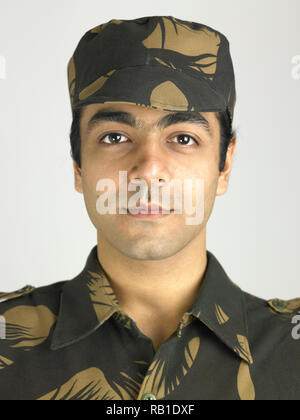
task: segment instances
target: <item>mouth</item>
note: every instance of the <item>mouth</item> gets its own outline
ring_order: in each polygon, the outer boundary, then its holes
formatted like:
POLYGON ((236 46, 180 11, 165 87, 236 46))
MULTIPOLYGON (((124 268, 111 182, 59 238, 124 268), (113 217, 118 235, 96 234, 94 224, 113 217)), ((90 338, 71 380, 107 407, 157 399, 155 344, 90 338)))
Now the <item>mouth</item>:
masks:
POLYGON ((166 209, 159 205, 154 203, 153 205, 154 209, 152 211, 151 208, 151 203, 148 203, 148 206, 143 206, 146 207, 146 213, 144 209, 140 211, 136 214, 137 210, 137 207, 128 208, 127 211, 127 215, 138 218, 154 219, 159 218, 165 217, 170 215, 175 211, 172 209, 166 209))

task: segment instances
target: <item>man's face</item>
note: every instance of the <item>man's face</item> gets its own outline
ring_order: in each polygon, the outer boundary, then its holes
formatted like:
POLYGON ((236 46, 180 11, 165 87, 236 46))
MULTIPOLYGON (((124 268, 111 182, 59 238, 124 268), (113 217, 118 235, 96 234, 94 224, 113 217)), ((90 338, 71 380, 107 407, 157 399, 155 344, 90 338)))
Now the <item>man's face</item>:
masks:
MULTIPOLYGON (((154 125, 164 117, 176 113, 123 103, 90 104, 83 109, 80 126, 81 138, 81 171, 74 161, 76 191, 83 193, 89 217, 103 240, 107 241, 112 247, 129 257, 142 260, 160 260, 174 255, 201 235, 205 235, 206 224, 212 211, 216 195, 221 195, 226 191, 236 142, 228 149, 226 165, 223 172, 219 174, 220 148, 220 124, 214 112, 197 113, 204 118, 202 123, 187 121, 154 125), (175 180, 180 180, 183 187, 185 179, 193 180, 193 185, 196 185, 196 178, 204 181, 204 219, 200 225, 188 225, 185 220, 192 215, 186 213, 183 205, 181 214, 172 213, 165 217, 150 220, 137 218, 127 214, 119 214, 118 200, 119 194, 119 171, 126 171, 128 200, 140 188, 133 192, 128 191, 128 184, 136 178, 145 180, 149 188, 149 201, 153 200, 151 196, 151 180, 164 180, 162 185, 171 184, 175 180), (100 194, 96 189, 97 182, 103 178, 112 180, 116 187, 116 214, 99 214, 95 205, 100 194), (90 121, 99 111, 119 112, 132 114, 121 122, 119 117, 109 121, 103 118, 90 121)), ((170 189, 170 209, 174 209, 174 190, 170 189)), ((195 191, 192 191, 193 205, 196 205, 195 191)), ((162 205, 162 195, 158 202, 162 205)))

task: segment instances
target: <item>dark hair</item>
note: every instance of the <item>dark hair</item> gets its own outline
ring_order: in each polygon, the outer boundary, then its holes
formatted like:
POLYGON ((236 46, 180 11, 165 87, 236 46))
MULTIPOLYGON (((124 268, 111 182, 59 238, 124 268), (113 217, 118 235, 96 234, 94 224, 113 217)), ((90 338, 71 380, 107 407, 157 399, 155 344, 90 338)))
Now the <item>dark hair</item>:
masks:
MULTIPOLYGON (((220 123, 221 128, 220 151, 220 158, 219 171, 222 172, 224 168, 228 148, 231 142, 233 137, 235 137, 236 133, 232 128, 232 122, 228 110, 222 112, 217 112, 216 115, 220 123)), ((71 152, 71 156, 77 164, 80 169, 81 167, 81 148, 80 127, 80 123, 81 113, 83 108, 79 108, 74 110, 72 124, 70 134, 71 152)))
POLYGON ((228 148, 233 141, 233 137, 236 137, 236 130, 233 130, 231 117, 229 113, 228 109, 225 111, 216 113, 217 119, 219 120, 221 129, 220 142, 220 155, 219 172, 222 172, 224 169, 226 158, 228 148))

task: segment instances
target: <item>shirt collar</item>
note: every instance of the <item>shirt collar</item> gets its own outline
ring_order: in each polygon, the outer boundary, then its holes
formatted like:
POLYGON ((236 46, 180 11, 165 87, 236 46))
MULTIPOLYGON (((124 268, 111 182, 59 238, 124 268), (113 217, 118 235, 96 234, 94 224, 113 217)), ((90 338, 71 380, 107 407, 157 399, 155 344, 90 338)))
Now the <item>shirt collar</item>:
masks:
MULTIPOLYGON (((78 276, 64 284, 62 291, 58 319, 52 336, 51 349, 56 350, 74 343, 90 335, 115 313, 119 312, 123 317, 125 315, 120 307, 115 294, 105 273, 98 259, 96 245, 89 254, 85 267, 78 276)), ((199 294, 191 308, 184 316, 177 331, 180 337, 182 330, 192 320, 196 318, 214 332, 218 338, 241 358, 250 364, 254 363, 249 346, 248 332, 243 291, 231 281, 219 262, 211 252, 207 250, 207 264, 199 294)))
POLYGON ((234 283, 231 280, 215 256, 209 251, 207 251, 207 265, 198 297, 189 312, 203 323, 219 337, 224 343, 244 360, 250 364, 254 364, 249 344, 248 333, 248 328, 244 296, 244 292, 234 283))

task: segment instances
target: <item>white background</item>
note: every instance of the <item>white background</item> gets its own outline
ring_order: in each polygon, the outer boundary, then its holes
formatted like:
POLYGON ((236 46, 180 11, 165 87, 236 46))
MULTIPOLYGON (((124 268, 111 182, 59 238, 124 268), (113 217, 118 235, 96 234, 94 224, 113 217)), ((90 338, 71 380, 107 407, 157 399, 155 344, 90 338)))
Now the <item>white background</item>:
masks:
POLYGON ((0 291, 11 291, 29 284, 40 286, 72 278, 80 272, 92 247, 97 244, 96 231, 87 214, 82 194, 75 192, 69 137, 71 114, 67 85, 67 63, 82 36, 89 29, 113 19, 132 19, 145 16, 168 15, 205 24, 222 32, 229 38, 236 76, 237 98, 234 126, 237 130, 237 148, 228 193, 217 198, 213 212, 207 226, 207 249, 214 253, 231 279, 246 291, 266 299, 277 297, 288 299, 300 296, 299 275, 299 247, 300 225, 299 219, 300 105, 300 79, 293 77, 292 58, 300 54, 300 0, 186 0, 181 2, 172 0, 131 1, 61 0, 42 1, 38 0, 0 0, 0 56, 4 57, 6 65, 0 74, 0 167, 1 187, 0 226, 0 291))

